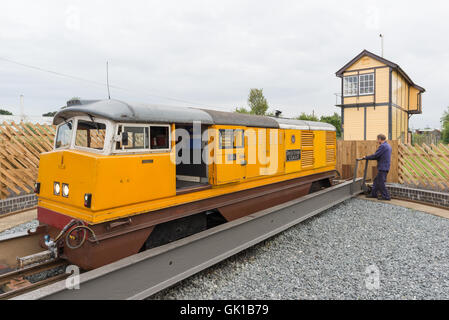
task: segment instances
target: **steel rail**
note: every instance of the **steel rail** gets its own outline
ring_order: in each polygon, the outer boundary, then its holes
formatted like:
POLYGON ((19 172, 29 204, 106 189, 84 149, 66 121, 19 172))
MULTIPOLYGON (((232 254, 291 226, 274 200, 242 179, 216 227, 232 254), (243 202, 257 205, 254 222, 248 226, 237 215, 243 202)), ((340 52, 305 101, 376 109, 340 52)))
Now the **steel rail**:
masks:
POLYGON ((7 293, 0 294, 0 300, 12 300, 11 297, 17 296, 26 292, 30 290, 42 287, 50 283, 53 283, 59 280, 67 278, 70 275, 66 274, 60 274, 58 275, 57 275, 35 283, 33 283, 25 287, 23 287, 10 291, 5 292, 7 293))
MULTIPOLYGON (((16 279, 22 279, 28 276, 46 271, 67 265, 67 263, 60 260, 54 260, 42 264, 30 267, 23 269, 16 270, 6 274, 0 275, 0 286, 6 285, 10 281, 16 279)), ((30 283, 15 289, 1 293, 0 294, 0 300, 4 300, 24 293, 57 281, 63 279, 67 278, 69 274, 64 273, 49 277, 39 281, 30 283)))
POLYGON ((0 236, 0 242, 4 242, 13 240, 21 238, 24 238, 29 236, 31 235, 27 232, 29 231, 20 231, 22 232, 18 232, 4 235, 0 236))
POLYGON ((61 265, 67 264, 68 263, 64 263, 60 260, 52 260, 36 265, 32 265, 24 268, 12 270, 12 271, 2 274, 0 274, 0 285, 1 285, 10 280, 21 276, 27 276, 31 274, 37 273, 47 269, 57 267, 61 265))
POLYGON ((157 248, 140 253, 80 275, 80 290, 71 290, 66 287, 64 280, 14 298, 15 299, 65 299, 69 300, 84 299, 145 299, 156 293, 177 283, 264 240, 269 238, 362 192, 361 185, 362 179, 358 179, 354 182, 350 181, 256 213, 157 248))

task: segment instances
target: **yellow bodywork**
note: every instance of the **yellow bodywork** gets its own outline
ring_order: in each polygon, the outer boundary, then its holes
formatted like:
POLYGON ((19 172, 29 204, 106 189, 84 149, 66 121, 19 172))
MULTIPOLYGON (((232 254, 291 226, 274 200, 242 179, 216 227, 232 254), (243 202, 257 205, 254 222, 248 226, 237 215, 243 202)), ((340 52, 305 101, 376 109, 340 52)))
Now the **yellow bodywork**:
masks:
POLYGON ((244 148, 227 150, 218 148, 218 134, 210 137, 209 145, 214 144, 214 148, 209 155, 210 159, 221 158, 222 162, 218 161, 209 164, 209 182, 212 188, 184 194, 176 194, 176 165, 172 160, 175 154, 174 143, 170 152, 164 153, 105 155, 75 150, 62 150, 41 154, 38 181, 41 185, 39 197, 39 206, 94 224, 221 195, 318 173, 335 170, 336 137, 333 131, 308 131, 280 129, 268 129, 222 126, 213 126, 211 132, 217 133, 221 129, 240 129, 244 131, 244 148), (53 182, 69 184, 69 194, 67 198, 53 194, 53 182), (302 160, 286 162, 286 150, 300 149, 302 160), (255 151, 264 154, 269 163, 261 163, 257 156, 255 164, 247 158, 255 151), (256 142, 264 138, 272 143, 259 149, 260 143, 253 144, 254 136, 245 134, 252 130, 256 132, 256 142), (84 206, 84 194, 92 194, 92 204, 90 209, 84 206), (230 153, 235 161, 230 164, 225 161, 230 153), (242 161, 246 161, 247 165, 242 165, 242 161))

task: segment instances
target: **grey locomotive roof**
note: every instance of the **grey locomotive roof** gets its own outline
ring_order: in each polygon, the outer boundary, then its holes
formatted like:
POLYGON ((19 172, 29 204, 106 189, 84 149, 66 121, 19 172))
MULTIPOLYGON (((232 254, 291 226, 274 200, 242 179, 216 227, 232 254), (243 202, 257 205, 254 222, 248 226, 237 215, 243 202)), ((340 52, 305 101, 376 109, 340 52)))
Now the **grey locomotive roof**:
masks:
POLYGON ((294 119, 276 118, 271 118, 275 120, 279 123, 279 128, 286 129, 309 130, 315 130, 332 131, 336 131, 336 128, 332 125, 327 123, 310 121, 298 120, 294 119))
POLYGON ((205 112, 211 116, 215 124, 224 125, 231 125, 252 127, 271 128, 279 128, 278 122, 274 119, 269 117, 245 114, 233 112, 226 112, 211 110, 201 109, 205 112))
POLYGON ((306 121, 300 120, 289 119, 279 118, 273 118, 279 123, 279 127, 281 128, 288 129, 294 129, 309 130, 309 126, 306 121))
POLYGON ((267 128, 279 128, 309 130, 329 130, 336 131, 332 125, 325 123, 269 117, 211 110, 180 107, 175 107, 162 105, 130 104, 116 100, 93 100, 92 102, 73 104, 60 110, 55 116, 53 122, 56 125, 71 117, 87 114, 96 117, 100 117, 119 122, 142 123, 180 123, 187 124, 196 121, 206 125, 230 125, 267 128))
POLYGON ((204 124, 214 124, 212 118, 206 113, 198 109, 156 105, 134 104, 130 104, 116 100, 102 100, 87 104, 70 106, 60 110, 54 117, 54 124, 58 124, 71 117, 79 115, 84 115, 88 114, 94 116, 100 117, 119 122, 128 122, 135 123, 140 122, 163 123, 192 123, 195 121, 199 121, 204 124))

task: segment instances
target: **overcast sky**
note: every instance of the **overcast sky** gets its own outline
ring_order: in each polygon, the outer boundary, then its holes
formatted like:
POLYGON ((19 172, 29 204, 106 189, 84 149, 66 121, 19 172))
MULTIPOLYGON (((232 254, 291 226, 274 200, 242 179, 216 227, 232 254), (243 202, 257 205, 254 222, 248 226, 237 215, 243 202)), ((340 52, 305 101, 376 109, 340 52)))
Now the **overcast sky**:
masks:
POLYGON ((427 90, 423 97, 423 114, 411 116, 411 126, 415 128, 428 126, 440 127, 439 119, 449 103, 449 38, 448 1, 279 1, 246 1, 242 0, 200 1, 133 1, 33 1, 5 1, 0 2, 0 107, 19 115, 19 95, 24 94, 25 114, 36 115, 57 109, 73 96, 88 99, 107 98, 107 90, 104 85, 106 77, 105 64, 108 59, 112 98, 135 102, 160 103, 170 105, 206 107, 230 111, 239 106, 245 106, 249 88, 262 88, 271 108, 282 110, 284 116, 292 117, 304 112, 314 112, 320 115, 341 111, 335 105, 335 93, 340 92, 340 81, 335 75, 336 71, 364 49, 380 54, 379 32, 385 35, 385 58, 399 64, 416 83, 427 90), (7 59, 20 63, 88 80, 92 82, 77 80, 15 64, 1 59, 7 59))

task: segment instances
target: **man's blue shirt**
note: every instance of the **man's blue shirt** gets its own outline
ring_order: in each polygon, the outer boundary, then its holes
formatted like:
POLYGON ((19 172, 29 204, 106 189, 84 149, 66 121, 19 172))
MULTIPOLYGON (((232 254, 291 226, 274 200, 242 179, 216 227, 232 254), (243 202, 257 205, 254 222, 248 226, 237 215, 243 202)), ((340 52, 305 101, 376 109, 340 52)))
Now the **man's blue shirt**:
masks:
POLYGON ((389 171, 390 169, 391 157, 392 149, 390 145, 386 142, 383 142, 377 150, 375 154, 366 157, 367 160, 377 160, 378 162, 377 169, 383 171, 389 171))

